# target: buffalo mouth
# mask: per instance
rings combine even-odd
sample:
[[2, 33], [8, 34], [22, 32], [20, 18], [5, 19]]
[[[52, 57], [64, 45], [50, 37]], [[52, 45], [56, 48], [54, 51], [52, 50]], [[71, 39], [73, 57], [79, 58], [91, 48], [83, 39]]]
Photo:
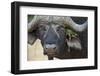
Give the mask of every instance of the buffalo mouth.
[[44, 55], [46, 55], [50, 57], [54, 57], [56, 52], [57, 51], [52, 48], [48, 48], [50, 49], [45, 49], [44, 51]]

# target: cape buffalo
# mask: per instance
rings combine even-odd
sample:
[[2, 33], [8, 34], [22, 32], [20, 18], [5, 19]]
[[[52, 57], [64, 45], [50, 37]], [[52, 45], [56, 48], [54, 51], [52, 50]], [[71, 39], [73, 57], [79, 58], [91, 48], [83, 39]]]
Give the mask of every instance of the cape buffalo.
[[[83, 49], [88, 47], [87, 46], [87, 27], [88, 23], [87, 21], [87, 17], [70, 17], [66, 16], [68, 17], [58, 16], [49, 16], [35, 15], [31, 21], [29, 22], [28, 23], [28, 43], [32, 45], [37, 40], [35, 39], [40, 39], [44, 50], [44, 55], [47, 55], [49, 60], [53, 60], [54, 57], [56, 57], [60, 59], [75, 58], [75, 57], [79, 58], [88, 56], [86, 55], [86, 48], [85, 50]], [[66, 28], [68, 28], [76, 32], [78, 35], [74, 37], [70, 36], [69, 37], [68, 30], [66, 31], [65, 27]]]

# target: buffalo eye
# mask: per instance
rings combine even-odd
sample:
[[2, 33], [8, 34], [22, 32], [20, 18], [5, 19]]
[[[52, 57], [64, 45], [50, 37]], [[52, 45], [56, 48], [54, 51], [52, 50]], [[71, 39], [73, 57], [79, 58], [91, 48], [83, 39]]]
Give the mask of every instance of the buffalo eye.
[[44, 31], [47, 31], [46, 28], [43, 28]]
[[57, 28], [57, 31], [59, 31], [59, 28]]
[[62, 30], [64, 30], [64, 28], [65, 27], [61, 26], [57, 28], [57, 31]]
[[46, 27], [42, 26], [39, 26], [39, 30], [41, 30], [46, 31]]

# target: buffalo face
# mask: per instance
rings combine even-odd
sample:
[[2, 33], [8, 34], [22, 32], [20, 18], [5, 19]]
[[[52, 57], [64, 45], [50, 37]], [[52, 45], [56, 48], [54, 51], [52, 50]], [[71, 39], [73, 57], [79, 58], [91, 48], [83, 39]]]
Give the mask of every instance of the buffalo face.
[[[70, 48], [72, 48], [80, 50], [82, 49], [81, 43], [79, 38], [70, 38], [68, 37], [67, 39], [66, 34], [65, 30], [66, 31], [64, 27], [66, 27], [70, 28], [75, 31], [81, 33], [79, 32], [83, 32], [87, 27], [87, 20], [81, 24], [79, 24], [75, 23], [74, 19], [70, 17], [66, 17], [54, 16], [42, 16], [36, 15], [28, 24], [28, 40], [29, 44], [33, 44], [36, 40], [38, 37], [41, 41], [41, 45], [42, 44], [44, 50], [44, 54], [48, 55], [48, 59], [50, 60], [54, 58], [52, 57], [56, 57], [59, 58], [64, 55], [66, 52], [67, 51], [69, 50], [70, 53]], [[78, 18], [81, 22], [82, 21], [80, 17], [80, 19]], [[56, 56], [57, 54], [58, 56]], [[58, 57], [59, 55], [60, 57]]]
[[37, 30], [38, 28], [37, 33], [37, 35], [41, 41], [44, 51], [44, 54], [46, 54], [50, 57], [54, 57], [57, 53], [58, 55], [62, 49], [63, 50], [65, 45], [66, 45], [65, 41], [66, 39], [65, 30], [63, 26], [52, 22], [53, 23], [49, 22], [45, 22], [47, 23], [39, 23]]

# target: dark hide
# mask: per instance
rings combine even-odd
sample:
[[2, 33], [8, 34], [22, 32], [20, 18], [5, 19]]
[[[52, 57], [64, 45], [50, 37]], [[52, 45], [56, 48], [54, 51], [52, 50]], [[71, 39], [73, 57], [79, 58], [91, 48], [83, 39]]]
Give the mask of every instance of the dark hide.
[[[67, 40], [64, 27], [61, 25], [65, 25], [61, 23], [60, 25], [59, 22], [48, 21], [44, 21], [40, 20], [36, 26], [37, 29], [36, 30], [29, 33], [28, 34], [28, 43], [33, 44], [38, 37], [41, 41], [41, 43], [43, 47], [44, 51], [44, 55], [48, 55], [48, 59], [50, 60], [54, 59], [52, 58], [55, 57], [60, 59], [64, 59], [79, 58], [86, 58], [87, 56], [87, 38], [88, 40], [87, 35], [87, 29], [83, 30], [85, 31], [79, 32], [75, 31], [78, 33], [78, 39], [76, 39], [78, 43], [80, 43], [82, 47], [82, 49], [81, 50], [73, 47], [69, 47], [68, 42], [67, 43], [66, 38]], [[87, 19], [87, 18], [72, 17], [73, 21], [79, 24], [80, 24], [84, 23]], [[70, 52], [67, 51], [70, 49]]]

